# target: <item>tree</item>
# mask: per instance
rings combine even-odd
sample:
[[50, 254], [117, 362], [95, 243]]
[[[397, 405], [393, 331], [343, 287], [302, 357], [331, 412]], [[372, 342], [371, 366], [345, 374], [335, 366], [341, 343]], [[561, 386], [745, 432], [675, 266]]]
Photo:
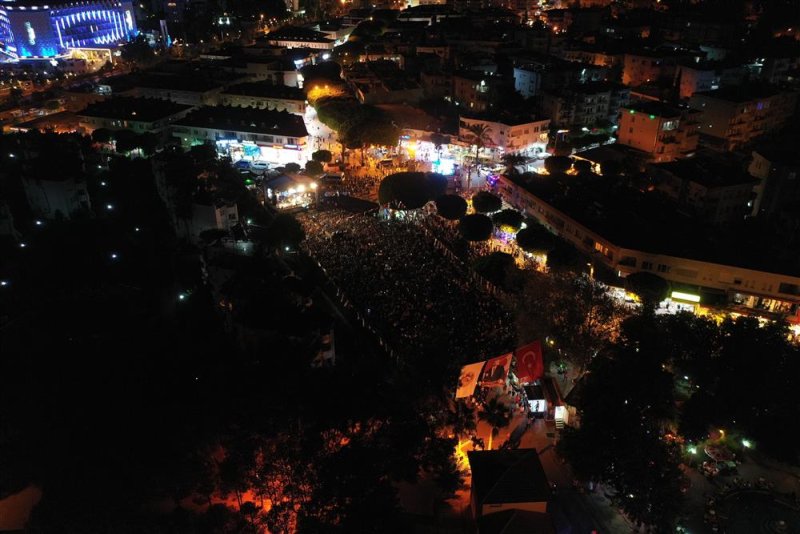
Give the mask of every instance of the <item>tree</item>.
[[[490, 133], [492, 128], [487, 125], [480, 123], [477, 123], [467, 126], [469, 142], [475, 146], [475, 155], [473, 167], [477, 171], [479, 160], [479, 156], [480, 150], [486, 146], [491, 140]], [[469, 171], [467, 189], [471, 189], [472, 171]]]
[[[496, 437], [499, 433], [500, 428], [503, 428], [509, 424], [511, 420], [511, 415], [503, 403], [495, 397], [490, 399], [483, 405], [478, 413], [479, 420], [484, 421], [491, 426], [491, 432], [492, 438]], [[491, 450], [492, 447], [490, 442], [488, 449]]]
[[667, 531], [673, 527], [681, 502], [679, 459], [678, 450], [662, 437], [665, 423], [673, 411], [673, 377], [665, 368], [664, 354], [647, 345], [643, 346], [623, 340], [611, 346], [595, 358], [584, 380], [582, 394], [577, 402], [582, 424], [579, 428], [564, 433], [556, 449], [570, 462], [578, 476], [585, 480], [603, 481], [617, 492], [616, 502], [634, 520]]
[[484, 241], [489, 239], [493, 230], [493, 224], [490, 218], [485, 215], [479, 214], [474, 214], [463, 217], [459, 222], [458, 229], [463, 238], [469, 241]]
[[378, 195], [379, 202], [383, 205], [388, 205], [395, 209], [417, 209], [423, 207], [431, 198], [431, 186], [425, 173], [419, 172], [403, 172], [390, 175], [383, 179], [379, 186]]
[[488, 255], [477, 258], [474, 263], [474, 269], [482, 276], [497, 286], [507, 289], [513, 286], [519, 280], [515, 280], [518, 271], [514, 257], [510, 254], [496, 251]]
[[284, 171], [287, 173], [292, 174], [296, 174], [300, 172], [301, 168], [299, 164], [294, 162], [290, 162], [284, 166]]
[[507, 208], [496, 213], [491, 217], [495, 225], [502, 230], [508, 233], [516, 233], [520, 228], [523, 222], [524, 218], [521, 213], [513, 209]]
[[669, 284], [666, 280], [659, 276], [648, 272], [638, 272], [628, 275], [625, 279], [625, 286], [627, 290], [637, 295], [641, 299], [644, 309], [650, 312], [654, 311], [655, 307], [668, 296]]
[[144, 155], [150, 156], [154, 154], [158, 145], [158, 140], [157, 136], [153, 133], [149, 132], [141, 133], [136, 140], [136, 144], [141, 150]]
[[312, 160], [322, 163], [328, 163], [332, 161], [332, 153], [327, 150], [318, 150], [312, 153]]
[[552, 250], [555, 245], [555, 239], [553, 235], [543, 227], [537, 223], [528, 221], [526, 227], [517, 232], [515, 239], [518, 246], [527, 252], [543, 254]]
[[573, 167], [578, 175], [588, 174], [592, 174], [592, 166], [591, 162], [582, 159], [574, 160]]
[[587, 258], [583, 255], [570, 243], [559, 238], [555, 238], [554, 245], [547, 255], [547, 265], [551, 270], [558, 271], [580, 272], [586, 268]]
[[449, 220], [457, 220], [465, 215], [468, 207], [466, 200], [462, 197], [457, 195], [443, 195], [435, 200], [438, 214], [442, 217]]
[[500, 198], [493, 194], [486, 191], [481, 191], [472, 196], [472, 205], [476, 212], [481, 213], [491, 213], [500, 210], [502, 206], [502, 202]]
[[572, 157], [564, 156], [550, 156], [544, 160], [544, 166], [550, 175], [566, 173], [569, 170], [573, 163]]
[[269, 225], [267, 228], [267, 240], [272, 247], [279, 248], [287, 247], [296, 248], [305, 238], [305, 233], [301, 224], [292, 216], [288, 214], [278, 214]]
[[113, 139], [113, 134], [111, 130], [106, 128], [98, 128], [92, 132], [91, 136], [93, 142], [103, 144], [109, 143]]
[[138, 134], [131, 130], [127, 129], [119, 130], [114, 132], [115, 146], [117, 153], [127, 153], [138, 148]]
[[306, 174], [312, 177], [320, 176], [323, 172], [323, 168], [322, 163], [315, 160], [311, 160], [306, 163], [305, 170]]
[[441, 150], [443, 146], [449, 142], [449, 136], [436, 132], [431, 134], [430, 139], [431, 143], [433, 144], [437, 154], [437, 159], [440, 159], [441, 155]]

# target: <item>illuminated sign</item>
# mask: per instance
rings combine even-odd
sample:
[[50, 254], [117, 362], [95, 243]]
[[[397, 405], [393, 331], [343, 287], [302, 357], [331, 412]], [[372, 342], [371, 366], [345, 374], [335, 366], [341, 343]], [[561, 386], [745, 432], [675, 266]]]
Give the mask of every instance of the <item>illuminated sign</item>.
[[702, 298], [698, 295], [691, 294], [677, 291], [673, 291], [671, 294], [671, 298], [675, 300], [681, 300], [695, 303], [699, 303]]

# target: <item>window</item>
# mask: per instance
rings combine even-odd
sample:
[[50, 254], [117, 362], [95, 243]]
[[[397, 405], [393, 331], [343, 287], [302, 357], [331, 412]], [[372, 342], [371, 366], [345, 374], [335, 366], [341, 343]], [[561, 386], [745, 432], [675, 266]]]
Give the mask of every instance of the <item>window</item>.
[[643, 261], [642, 264], [642, 269], [651, 270], [652, 270], [653, 266], [652, 262], [647, 261]]
[[657, 271], [663, 273], [669, 273], [671, 269], [671, 267], [667, 265], [663, 264], [659, 264], [657, 268]]

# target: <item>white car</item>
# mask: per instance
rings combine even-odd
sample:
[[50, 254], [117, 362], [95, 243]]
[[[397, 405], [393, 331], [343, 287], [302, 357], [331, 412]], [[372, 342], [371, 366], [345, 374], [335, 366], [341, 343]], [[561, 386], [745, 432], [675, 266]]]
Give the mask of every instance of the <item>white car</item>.
[[250, 170], [257, 173], [262, 173], [267, 170], [268, 170], [270, 166], [267, 162], [259, 161], [254, 161], [250, 163]]

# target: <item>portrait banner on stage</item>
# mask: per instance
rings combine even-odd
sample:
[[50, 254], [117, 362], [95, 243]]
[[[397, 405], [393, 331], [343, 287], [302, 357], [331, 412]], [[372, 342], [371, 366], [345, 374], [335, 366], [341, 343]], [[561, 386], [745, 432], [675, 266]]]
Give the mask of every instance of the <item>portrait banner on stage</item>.
[[521, 383], [530, 383], [542, 377], [544, 373], [544, 367], [541, 343], [537, 340], [518, 348], [515, 352], [516, 362], [515, 374]]
[[459, 378], [458, 388], [456, 392], [456, 399], [473, 396], [484, 365], [487, 361], [480, 361], [462, 367]]
[[486, 387], [502, 386], [506, 381], [510, 368], [512, 357], [512, 353], [508, 353], [488, 360], [485, 365], [481, 377], [481, 386]]

